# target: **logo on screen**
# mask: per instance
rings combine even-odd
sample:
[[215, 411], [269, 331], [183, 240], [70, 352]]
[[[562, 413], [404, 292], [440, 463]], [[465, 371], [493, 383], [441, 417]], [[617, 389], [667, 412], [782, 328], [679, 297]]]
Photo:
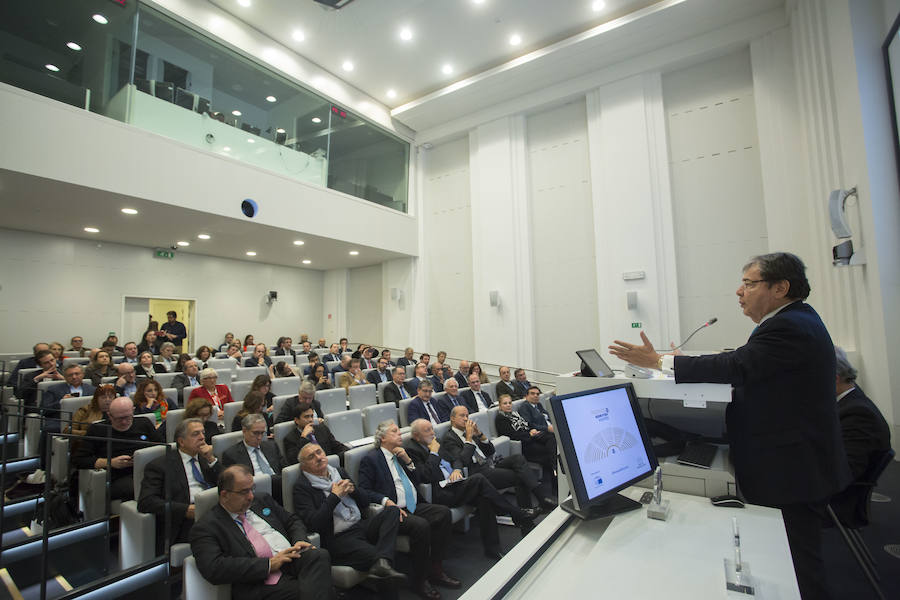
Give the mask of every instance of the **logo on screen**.
[[605, 421], [609, 419], [609, 409], [604, 407], [604, 408], [598, 410], [593, 412], [594, 418], [599, 422]]

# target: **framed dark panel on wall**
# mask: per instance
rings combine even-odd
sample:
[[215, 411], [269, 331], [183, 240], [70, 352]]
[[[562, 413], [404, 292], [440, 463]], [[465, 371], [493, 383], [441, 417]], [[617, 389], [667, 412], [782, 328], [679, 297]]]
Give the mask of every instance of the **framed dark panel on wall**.
[[886, 72], [888, 97], [891, 111], [895, 159], [897, 167], [898, 178], [900, 178], [900, 133], [898, 133], [898, 115], [900, 115], [900, 14], [898, 14], [882, 46]]

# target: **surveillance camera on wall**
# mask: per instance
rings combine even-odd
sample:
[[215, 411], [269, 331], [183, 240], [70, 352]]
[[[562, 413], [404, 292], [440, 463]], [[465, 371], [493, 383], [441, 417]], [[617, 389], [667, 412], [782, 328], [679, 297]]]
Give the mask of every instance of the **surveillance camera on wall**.
[[846, 217], [845, 211], [848, 197], [852, 196], [857, 197], [857, 187], [848, 190], [838, 189], [831, 191], [828, 202], [831, 228], [834, 234], [838, 239], [845, 240], [833, 247], [832, 252], [832, 261], [834, 266], [852, 266], [865, 264], [865, 258], [862, 250], [854, 250], [852, 239], [852, 231]]
[[278, 292], [276, 291], [269, 291], [268, 293], [267, 300], [270, 304], [278, 299]]

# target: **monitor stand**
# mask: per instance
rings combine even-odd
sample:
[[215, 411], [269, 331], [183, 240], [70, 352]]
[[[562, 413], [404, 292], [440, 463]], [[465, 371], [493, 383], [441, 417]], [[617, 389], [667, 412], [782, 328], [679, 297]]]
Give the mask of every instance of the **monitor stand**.
[[578, 517], [583, 520], [592, 520], [606, 517], [640, 508], [642, 506], [640, 502], [630, 499], [620, 494], [616, 494], [611, 497], [601, 502], [590, 504], [581, 508], [576, 508], [571, 497], [560, 504], [560, 508]]

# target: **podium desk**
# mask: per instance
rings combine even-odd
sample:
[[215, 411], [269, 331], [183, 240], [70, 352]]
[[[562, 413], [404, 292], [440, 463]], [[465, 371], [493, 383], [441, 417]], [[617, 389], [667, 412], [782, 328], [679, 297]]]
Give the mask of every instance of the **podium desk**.
[[[666, 492], [663, 497], [672, 503], [668, 522], [647, 519], [645, 507], [612, 517], [583, 522], [558, 507], [461, 597], [466, 600], [560, 598], [714, 599], [737, 597], [725, 589], [724, 558], [734, 559], [732, 517], [737, 517], [741, 533], [743, 562], [749, 563], [757, 598], [764, 600], [800, 598], [780, 510], [752, 505], [739, 509], [713, 507], [707, 498]], [[632, 486], [621, 493], [635, 500], [646, 490]]]

